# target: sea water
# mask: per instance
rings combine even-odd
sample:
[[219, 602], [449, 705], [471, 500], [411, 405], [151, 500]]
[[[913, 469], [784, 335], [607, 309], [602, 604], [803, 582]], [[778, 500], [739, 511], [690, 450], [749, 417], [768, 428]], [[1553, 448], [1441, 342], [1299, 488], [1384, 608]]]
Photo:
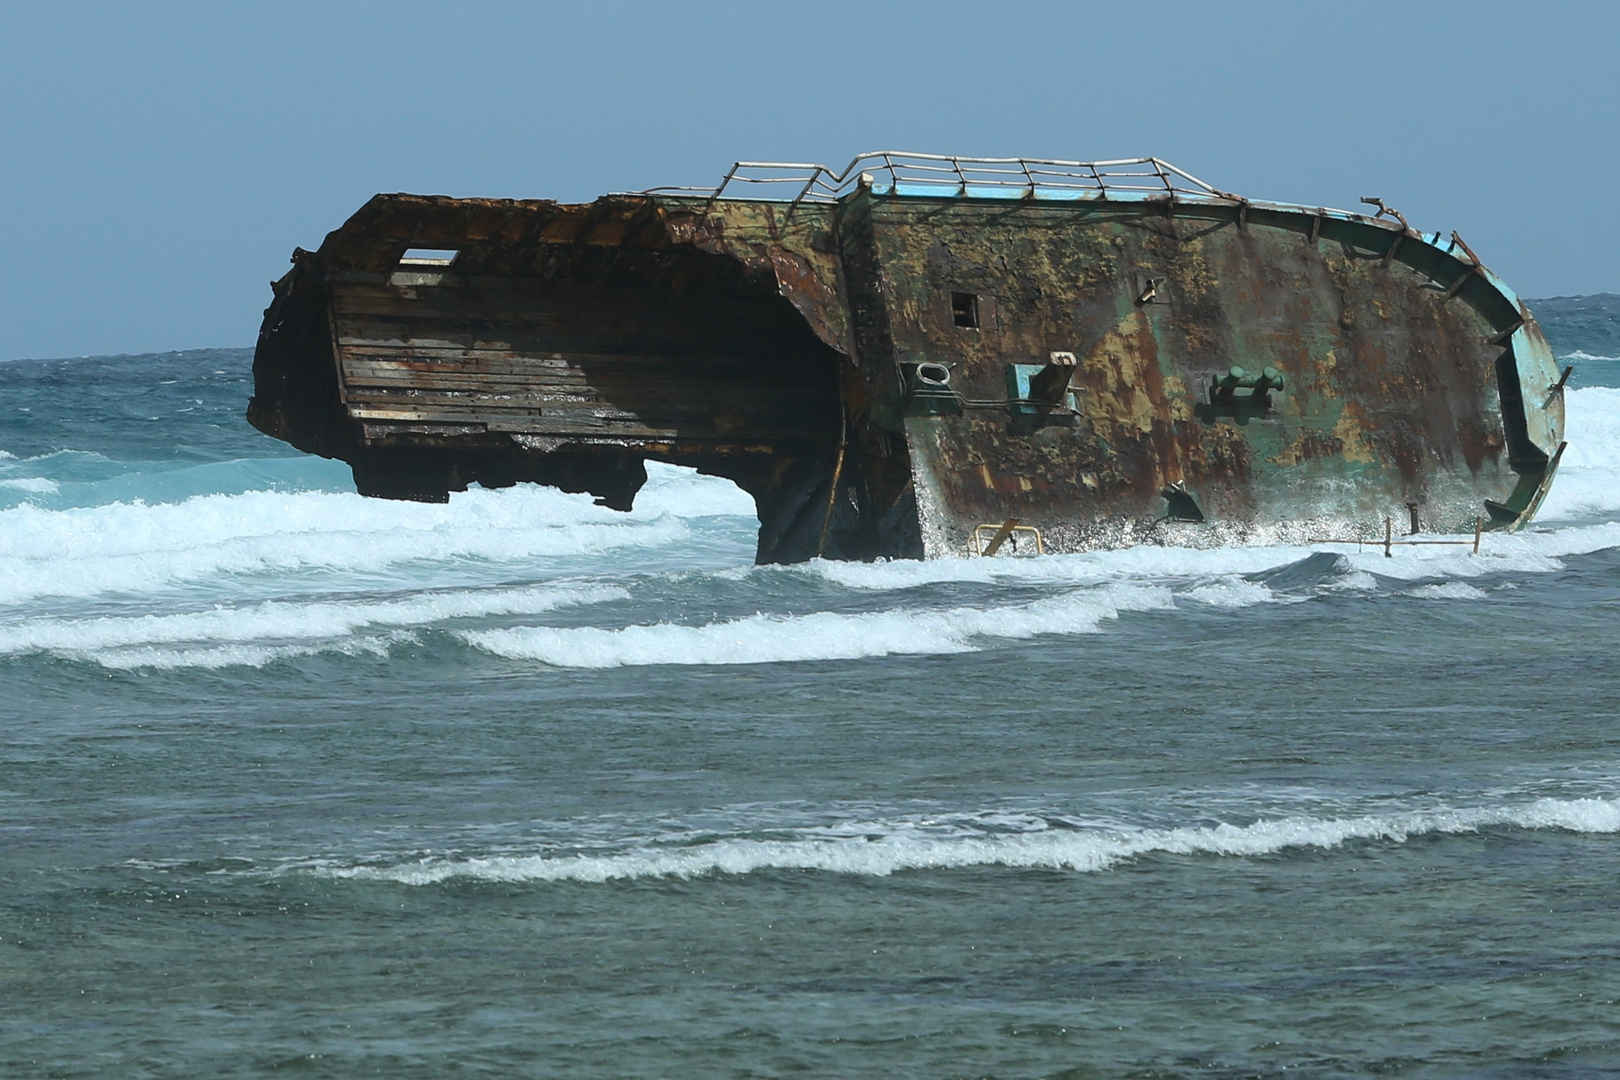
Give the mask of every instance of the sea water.
[[440, 506], [361, 499], [343, 465], [299, 454], [244, 424], [251, 352], [241, 349], [0, 364], [0, 1075], [56, 1077], [392, 1076], [751, 1077], [1599, 1076], [1620, 1072], [1620, 359], [1620, 296], [1538, 303], [1557, 352], [1574, 358], [1565, 464], [1535, 528], [1466, 547], [1142, 549], [1054, 557], [754, 567], [752, 503], [729, 483], [658, 465], [629, 515], [537, 486], [459, 493]]

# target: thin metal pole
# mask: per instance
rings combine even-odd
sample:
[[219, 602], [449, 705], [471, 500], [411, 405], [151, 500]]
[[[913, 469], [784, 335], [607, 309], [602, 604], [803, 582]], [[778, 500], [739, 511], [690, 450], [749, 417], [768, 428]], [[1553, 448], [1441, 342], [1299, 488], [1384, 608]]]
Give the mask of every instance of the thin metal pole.
[[844, 391], [844, 368], [840, 363], [839, 372], [839, 384], [841, 423], [840, 440], [821, 532], [817, 553], [818, 558], [824, 556], [845, 459], [848, 436], [848, 403]]

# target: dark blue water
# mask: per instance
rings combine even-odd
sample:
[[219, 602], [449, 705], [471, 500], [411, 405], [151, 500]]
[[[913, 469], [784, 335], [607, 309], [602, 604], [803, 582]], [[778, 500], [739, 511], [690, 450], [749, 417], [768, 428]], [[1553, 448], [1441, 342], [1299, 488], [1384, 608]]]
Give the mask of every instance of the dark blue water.
[[1569, 453], [1538, 528], [1463, 549], [1148, 549], [1051, 558], [754, 568], [752, 507], [726, 483], [662, 469], [627, 517], [542, 488], [469, 492], [440, 507], [359, 499], [343, 466], [298, 455], [245, 427], [249, 353], [241, 350], [0, 364], [0, 1076], [1150, 1077], [1587, 1077], [1620, 1073], [1620, 692], [1620, 365], [1614, 335], [1620, 297], [1537, 302], [1559, 355], [1576, 355]]

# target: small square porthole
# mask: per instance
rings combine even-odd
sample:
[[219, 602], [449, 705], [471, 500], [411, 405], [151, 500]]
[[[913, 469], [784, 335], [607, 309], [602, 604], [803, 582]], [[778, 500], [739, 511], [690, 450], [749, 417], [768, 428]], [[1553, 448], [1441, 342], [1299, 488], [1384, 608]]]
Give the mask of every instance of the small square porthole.
[[951, 292], [951, 305], [954, 325], [958, 327], [978, 329], [980, 325], [979, 297], [975, 294], [960, 292]]
[[413, 249], [406, 250], [399, 262], [400, 267], [433, 267], [442, 269], [449, 266], [458, 255], [458, 251], [453, 249]]

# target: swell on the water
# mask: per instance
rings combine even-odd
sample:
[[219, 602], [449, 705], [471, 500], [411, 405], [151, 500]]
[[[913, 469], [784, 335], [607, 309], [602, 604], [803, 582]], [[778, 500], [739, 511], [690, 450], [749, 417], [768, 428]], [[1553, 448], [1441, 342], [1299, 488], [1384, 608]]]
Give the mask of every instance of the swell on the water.
[[[528, 615], [628, 598], [630, 594], [620, 586], [560, 583], [517, 588], [421, 592], [398, 598], [307, 602], [275, 601], [177, 614], [34, 620], [0, 628], [0, 656], [46, 651], [68, 659], [90, 660], [111, 668], [158, 667], [218, 667], [236, 664], [259, 666], [270, 661], [332, 648], [377, 653], [403, 637], [368, 638], [355, 642], [332, 641], [369, 628], [421, 626], [444, 620], [501, 615]], [[297, 646], [263, 644], [277, 639], [303, 642]]]
[[388, 865], [306, 866], [294, 868], [328, 877], [427, 885], [456, 880], [503, 882], [602, 882], [631, 879], [743, 875], [765, 870], [799, 870], [880, 877], [903, 871], [962, 869], [987, 866], [1081, 872], [1101, 872], [1133, 859], [1154, 855], [1260, 857], [1303, 848], [1334, 848], [1356, 839], [1400, 843], [1419, 835], [1468, 833], [1491, 827], [1595, 833], [1620, 833], [1620, 800], [1544, 798], [1516, 806], [1455, 808], [1341, 818], [1287, 817], [1239, 826], [1228, 824], [1130, 830], [1115, 827], [1047, 828], [1036, 831], [965, 836], [928, 836], [904, 827], [873, 837], [783, 839], [723, 838], [682, 847], [646, 847], [604, 854], [506, 855], [466, 858], [428, 858]]

